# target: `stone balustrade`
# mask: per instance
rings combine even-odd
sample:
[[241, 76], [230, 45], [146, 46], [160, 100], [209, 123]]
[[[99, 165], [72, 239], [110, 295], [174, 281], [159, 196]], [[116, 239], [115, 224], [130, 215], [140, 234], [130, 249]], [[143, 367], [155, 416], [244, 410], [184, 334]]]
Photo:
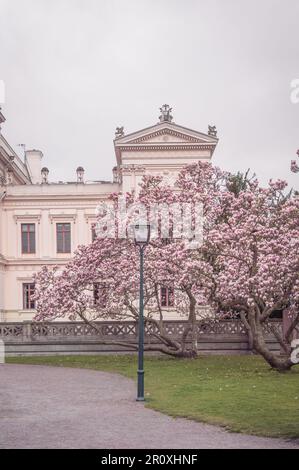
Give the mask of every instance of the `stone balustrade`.
[[[138, 335], [137, 323], [132, 321], [103, 321], [94, 323], [96, 328], [82, 322], [59, 322], [42, 323], [36, 322], [8, 323], [0, 323], [0, 338], [4, 341], [7, 355], [20, 354], [24, 355], [41, 354], [97, 354], [103, 352], [124, 352], [131, 350], [127, 347], [122, 347], [119, 343], [123, 342], [136, 344]], [[198, 351], [204, 353], [248, 353], [251, 349], [246, 330], [242, 322], [237, 319], [230, 320], [208, 321], [201, 320], [197, 322]], [[186, 321], [176, 320], [164, 321], [164, 332], [172, 338], [179, 340], [186, 325]], [[270, 320], [264, 327], [267, 341], [271, 349], [279, 351], [279, 346], [271, 330], [276, 329], [282, 332], [282, 322], [278, 320]], [[145, 328], [145, 343], [159, 343], [159, 331], [155, 325], [148, 323]], [[106, 341], [111, 344], [101, 344], [101, 341]]]

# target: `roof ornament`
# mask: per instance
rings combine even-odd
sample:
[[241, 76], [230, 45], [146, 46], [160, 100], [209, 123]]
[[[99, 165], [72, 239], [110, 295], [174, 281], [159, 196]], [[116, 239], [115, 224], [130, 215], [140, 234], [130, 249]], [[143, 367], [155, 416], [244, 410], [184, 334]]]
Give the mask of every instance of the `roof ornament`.
[[116, 127], [115, 136], [115, 138], [120, 138], [124, 136], [125, 135], [124, 132], [124, 126], [120, 127]]
[[83, 167], [81, 166], [79, 166], [76, 171], [77, 177], [77, 183], [84, 183], [84, 171], [85, 171]]
[[208, 127], [208, 135], [216, 137], [217, 135], [217, 130], [215, 125], [211, 126], [210, 124]]
[[168, 104], [164, 104], [160, 109], [161, 114], [159, 117], [160, 122], [170, 122], [173, 120], [173, 116], [171, 115], [172, 109]]
[[3, 114], [2, 113], [2, 109], [0, 105], [0, 130], [1, 128], [1, 124], [5, 122], [5, 118]]
[[42, 183], [44, 184], [48, 184], [48, 179], [49, 171], [47, 167], [43, 167], [41, 171], [42, 179]]

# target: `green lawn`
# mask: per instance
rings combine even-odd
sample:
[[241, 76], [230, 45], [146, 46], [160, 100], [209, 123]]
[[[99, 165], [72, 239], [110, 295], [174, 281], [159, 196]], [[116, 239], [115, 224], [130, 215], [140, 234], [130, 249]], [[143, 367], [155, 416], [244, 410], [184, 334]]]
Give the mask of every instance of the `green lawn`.
[[[299, 437], [299, 367], [288, 373], [282, 374], [272, 371], [261, 358], [253, 356], [210, 356], [191, 360], [179, 360], [160, 357], [147, 357], [145, 361], [145, 381], [147, 406], [173, 416], [185, 417], [200, 421], [226, 426], [229, 430], [267, 436], [284, 437]], [[135, 379], [137, 364], [135, 356], [113, 355], [103, 355], [101, 356], [63, 356], [41, 357], [16, 357], [6, 359], [10, 363], [37, 364], [85, 368], [116, 372]]]

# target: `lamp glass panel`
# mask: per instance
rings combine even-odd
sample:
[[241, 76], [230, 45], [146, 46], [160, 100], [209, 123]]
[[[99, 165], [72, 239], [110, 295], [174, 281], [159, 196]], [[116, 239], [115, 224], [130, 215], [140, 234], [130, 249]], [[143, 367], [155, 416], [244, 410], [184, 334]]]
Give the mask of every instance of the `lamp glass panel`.
[[135, 228], [135, 239], [136, 243], [146, 243], [148, 242], [149, 234], [149, 226], [147, 225], [136, 225]]

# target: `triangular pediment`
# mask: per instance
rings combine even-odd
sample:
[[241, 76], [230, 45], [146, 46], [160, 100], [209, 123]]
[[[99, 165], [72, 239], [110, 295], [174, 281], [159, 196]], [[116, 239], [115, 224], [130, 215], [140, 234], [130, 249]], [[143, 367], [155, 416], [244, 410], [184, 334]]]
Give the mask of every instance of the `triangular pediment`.
[[132, 145], [168, 144], [216, 144], [218, 140], [217, 137], [202, 133], [171, 123], [160, 123], [149, 128], [143, 129], [137, 132], [119, 137], [115, 141], [115, 146]]
[[130, 141], [131, 144], [136, 143], [136, 144], [145, 143], [182, 143], [197, 142], [202, 143], [206, 142], [202, 139], [197, 138], [175, 131], [165, 128], [167, 129], [162, 129], [152, 133], [137, 138]]
[[[123, 128], [117, 128], [116, 137], [114, 142], [116, 157], [118, 165], [122, 164], [122, 155], [126, 154], [126, 159], [130, 158], [134, 160], [138, 159], [137, 153], [140, 153], [142, 160], [144, 152], [155, 153], [155, 158], [162, 158], [162, 153], [167, 152], [168, 157], [172, 153], [173, 157], [182, 160], [184, 154], [188, 161], [188, 155], [196, 155], [200, 158], [210, 157], [213, 153], [218, 143], [218, 139], [216, 135], [211, 135], [211, 132], [206, 134], [166, 121], [168, 122], [161, 122], [155, 125], [130, 134], [125, 134]], [[212, 130], [216, 134], [216, 128], [210, 126]], [[132, 155], [128, 158], [129, 153]]]

